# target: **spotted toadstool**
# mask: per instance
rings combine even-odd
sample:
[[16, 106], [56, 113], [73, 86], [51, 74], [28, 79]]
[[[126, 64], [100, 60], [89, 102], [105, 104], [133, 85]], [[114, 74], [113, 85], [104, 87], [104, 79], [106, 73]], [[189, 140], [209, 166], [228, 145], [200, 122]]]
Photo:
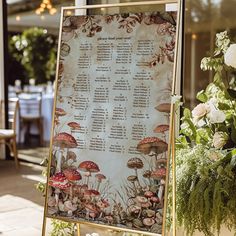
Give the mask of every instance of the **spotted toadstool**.
[[79, 170], [86, 172], [90, 173], [89, 174], [87, 177], [87, 184], [86, 182], [87, 186], [89, 182], [89, 178], [91, 174], [91, 173], [95, 173], [100, 171], [99, 167], [98, 166], [95, 162], [91, 161], [84, 161], [80, 163], [78, 167]]

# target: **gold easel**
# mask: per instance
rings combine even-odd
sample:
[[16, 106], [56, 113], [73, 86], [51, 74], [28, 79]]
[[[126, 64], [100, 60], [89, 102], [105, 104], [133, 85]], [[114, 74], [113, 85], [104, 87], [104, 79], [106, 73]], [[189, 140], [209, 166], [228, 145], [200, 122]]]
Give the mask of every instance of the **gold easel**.
[[[93, 5], [88, 5], [77, 7], [62, 7], [61, 11], [60, 30], [59, 37], [58, 50], [60, 53], [61, 44], [61, 40], [62, 24], [63, 20], [64, 12], [70, 10], [95, 9], [101, 8], [124, 7], [140, 6], [161, 5], [174, 3], [178, 5], [177, 12], [178, 12], [176, 32], [176, 41], [175, 54], [173, 74], [173, 78], [172, 95], [175, 94], [176, 81], [177, 73], [177, 60], [179, 51], [178, 49], [180, 33], [180, 17], [182, 9], [182, 0], [160, 0], [158, 1], [148, 1], [140, 2], [120, 3], [113, 4]], [[117, 230], [120, 231], [133, 233], [137, 233], [141, 235], [145, 234], [154, 236], [155, 234], [147, 232], [132, 230], [127, 230], [127, 229], [97, 224], [88, 222], [80, 222], [73, 220], [67, 220], [63, 218], [47, 216], [48, 182], [50, 175], [50, 169], [52, 158], [52, 141], [53, 139], [51, 135], [50, 146], [50, 153], [47, 171], [46, 195], [45, 198], [44, 211], [42, 232], [42, 236], [46, 236], [46, 228], [47, 218], [52, 219], [56, 219], [76, 223], [77, 227], [78, 236], [81, 236], [80, 231], [80, 224], [84, 224], [97, 227], [101, 227], [107, 229]], [[172, 235], [176, 236], [176, 204], [175, 200], [176, 196], [175, 189], [176, 188], [175, 183], [176, 179], [175, 170], [175, 117], [174, 113], [175, 111], [174, 104], [171, 105], [170, 126], [170, 130], [168, 150], [168, 157], [173, 156], [172, 157], [172, 184], [173, 188], [172, 192], [173, 196], [172, 207], [172, 215], [173, 227]], [[166, 179], [165, 198], [163, 218], [162, 233], [164, 233], [164, 236], [166, 235], [166, 222], [167, 200], [168, 187], [169, 179], [169, 174], [166, 174]], [[59, 67], [59, 56], [59, 52], [57, 58], [56, 79], [56, 87], [57, 89]], [[168, 158], [167, 163], [167, 173], [169, 173], [170, 159]], [[53, 111], [55, 111], [56, 105], [56, 99], [54, 99], [54, 107]], [[54, 124], [55, 116], [55, 112], [53, 112], [53, 119], [52, 124]], [[55, 98], [57, 98], [57, 90], [55, 92]], [[51, 134], [53, 133], [53, 125], [52, 127]]]

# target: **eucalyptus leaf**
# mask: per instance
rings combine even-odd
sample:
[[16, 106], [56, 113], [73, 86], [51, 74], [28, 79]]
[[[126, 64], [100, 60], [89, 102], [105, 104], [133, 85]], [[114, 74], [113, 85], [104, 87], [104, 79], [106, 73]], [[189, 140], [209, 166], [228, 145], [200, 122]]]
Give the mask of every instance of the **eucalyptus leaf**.
[[205, 103], [205, 101], [206, 103], [208, 99], [207, 95], [206, 95], [204, 90], [202, 90], [196, 94], [198, 95], [196, 96], [198, 100]]

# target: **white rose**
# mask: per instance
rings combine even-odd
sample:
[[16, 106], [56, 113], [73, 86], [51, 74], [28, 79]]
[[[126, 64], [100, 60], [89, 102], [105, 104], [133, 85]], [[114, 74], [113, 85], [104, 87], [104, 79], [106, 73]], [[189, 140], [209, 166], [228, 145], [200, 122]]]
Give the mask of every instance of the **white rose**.
[[225, 113], [222, 111], [214, 109], [211, 109], [210, 113], [208, 114], [208, 118], [210, 122], [210, 123], [214, 124], [215, 123], [223, 123], [225, 121], [226, 117]]
[[195, 118], [200, 118], [206, 115], [209, 111], [209, 107], [208, 105], [204, 103], [201, 103], [197, 105], [192, 111], [192, 116]]
[[222, 148], [227, 142], [229, 137], [228, 137], [227, 133], [223, 132], [216, 132], [213, 137], [213, 146], [218, 149]]
[[227, 49], [225, 54], [224, 57], [224, 61], [226, 65], [231, 66], [235, 68], [236, 68], [236, 44], [231, 44], [228, 49]]

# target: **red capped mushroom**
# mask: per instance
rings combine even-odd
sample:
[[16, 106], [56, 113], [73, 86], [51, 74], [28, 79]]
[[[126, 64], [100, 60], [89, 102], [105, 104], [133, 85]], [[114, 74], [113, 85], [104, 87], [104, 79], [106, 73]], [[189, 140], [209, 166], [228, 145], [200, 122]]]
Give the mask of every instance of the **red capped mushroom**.
[[154, 196], [154, 193], [150, 191], [146, 191], [144, 194], [145, 197], [150, 198]]
[[135, 158], [130, 158], [127, 163], [127, 167], [131, 169], [134, 169], [135, 170], [135, 174], [137, 178], [138, 187], [141, 187], [138, 177], [138, 173], [137, 171], [138, 169], [142, 169], [144, 165], [142, 160], [140, 158], [134, 157]]
[[159, 154], [167, 151], [168, 147], [168, 144], [159, 138], [155, 137], [147, 137], [145, 138], [139, 142], [137, 146], [137, 150], [141, 152], [141, 153], [148, 154], [152, 151], [156, 153], [157, 154]]
[[163, 125], [158, 125], [154, 130], [155, 133], [163, 133], [169, 130], [169, 125], [161, 124]]
[[67, 114], [64, 109], [60, 108], [56, 108], [55, 111], [55, 116], [57, 117], [61, 116], [65, 116]]
[[70, 193], [70, 197], [72, 200], [73, 196], [73, 187], [75, 184], [75, 182], [81, 180], [82, 177], [81, 177], [80, 173], [76, 170], [72, 168], [68, 168], [63, 171], [63, 172], [66, 178], [71, 182]]
[[80, 124], [76, 122], [70, 122], [66, 124], [70, 127], [71, 130], [71, 134], [73, 130], [80, 130], [81, 128]]
[[156, 179], [160, 179], [165, 178], [166, 174], [166, 169], [164, 167], [157, 169], [157, 170], [152, 172], [151, 174], [151, 178]]
[[[58, 189], [63, 190], [69, 189], [71, 186], [71, 185], [68, 181], [65, 176], [62, 172], [58, 172], [60, 173], [57, 173], [49, 178], [49, 183], [48, 181], [49, 186], [51, 186]], [[59, 197], [59, 195], [58, 195], [60, 191], [58, 192], [55, 191], [55, 197], [57, 205], [58, 205]]]
[[86, 182], [87, 186], [89, 182], [89, 178], [91, 174], [91, 172], [94, 173], [101, 171], [100, 170], [98, 166], [95, 162], [91, 161], [84, 161], [80, 163], [78, 167], [79, 170], [86, 172], [90, 173], [89, 174], [87, 177], [87, 184]]
[[68, 168], [63, 171], [63, 172], [65, 176], [68, 180], [74, 182], [72, 181], [77, 181], [81, 180], [82, 177], [81, 177], [80, 173], [76, 170], [72, 168]]
[[78, 146], [77, 142], [73, 136], [65, 132], [64, 132], [56, 134], [53, 138], [53, 144], [54, 146], [59, 148], [59, 152], [57, 164], [56, 171], [59, 172], [61, 171], [61, 162], [63, 153], [63, 149], [65, 148], [69, 149], [70, 148], [76, 148]]

